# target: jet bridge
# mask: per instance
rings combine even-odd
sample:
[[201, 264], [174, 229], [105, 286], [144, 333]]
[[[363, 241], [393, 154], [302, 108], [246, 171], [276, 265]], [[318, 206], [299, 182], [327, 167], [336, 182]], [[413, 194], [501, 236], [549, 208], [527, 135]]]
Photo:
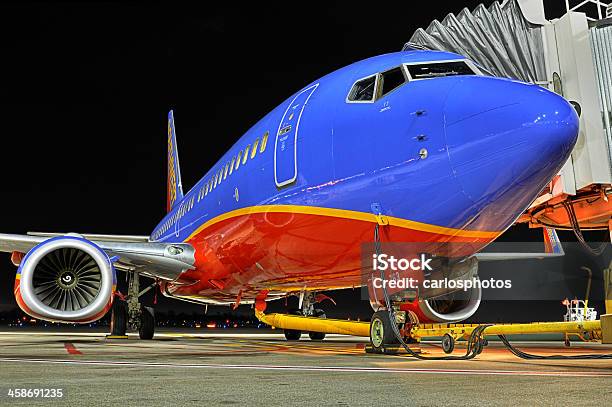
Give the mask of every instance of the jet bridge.
[[519, 220], [533, 227], [549, 226], [559, 229], [573, 229], [580, 240], [581, 230], [612, 229], [612, 131], [612, 3], [592, 0], [579, 1], [557, 0], [565, 5], [565, 13], [561, 18], [546, 20], [543, 0], [507, 0], [502, 3], [494, 2], [488, 9], [482, 4], [472, 11], [465, 9], [457, 14], [449, 14], [441, 21], [435, 20], [425, 29], [418, 29], [403, 49], [422, 48], [445, 50], [465, 55], [497, 76], [513, 78], [543, 86], [562, 95], [575, 106], [581, 118], [579, 138], [571, 157], [561, 171]]

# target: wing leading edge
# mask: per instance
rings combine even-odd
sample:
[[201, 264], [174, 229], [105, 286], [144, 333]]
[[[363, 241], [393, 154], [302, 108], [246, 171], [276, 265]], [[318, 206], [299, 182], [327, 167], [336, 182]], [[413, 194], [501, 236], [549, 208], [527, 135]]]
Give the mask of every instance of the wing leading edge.
[[541, 259], [548, 258], [561, 257], [565, 254], [557, 234], [555, 230], [551, 228], [543, 228], [545, 251], [540, 253], [478, 253], [474, 255], [479, 261], [489, 261], [512, 260]]

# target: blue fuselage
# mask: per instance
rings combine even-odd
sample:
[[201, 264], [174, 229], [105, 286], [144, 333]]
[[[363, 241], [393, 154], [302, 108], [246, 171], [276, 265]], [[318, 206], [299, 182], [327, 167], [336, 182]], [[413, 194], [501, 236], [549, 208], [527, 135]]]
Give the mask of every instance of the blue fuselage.
[[361, 61], [336, 71], [304, 87], [255, 124], [173, 208], [152, 233], [153, 241], [186, 241], [207, 222], [238, 209], [271, 205], [281, 205], [338, 209], [370, 214], [379, 210], [384, 215], [440, 227], [461, 230], [501, 232], [510, 226], [559, 170], [571, 152], [578, 133], [578, 118], [573, 108], [563, 98], [538, 86], [481, 75], [454, 75], [410, 80], [387, 94], [365, 103], [350, 103], [347, 98], [353, 86], [359, 79], [397, 67], [419, 62], [465, 60], [459, 55], [430, 51], [410, 51], [384, 55]]

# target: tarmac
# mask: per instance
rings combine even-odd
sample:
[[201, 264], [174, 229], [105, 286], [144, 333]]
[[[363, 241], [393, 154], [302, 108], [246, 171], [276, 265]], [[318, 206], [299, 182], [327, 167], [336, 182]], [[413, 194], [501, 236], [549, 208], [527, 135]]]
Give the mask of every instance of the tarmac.
[[[522, 360], [509, 353], [500, 343], [491, 341], [480, 356], [471, 361], [420, 361], [405, 355], [377, 355], [365, 353], [366, 338], [329, 335], [324, 342], [311, 342], [305, 334], [300, 342], [287, 342], [280, 331], [200, 330], [180, 331], [160, 330], [152, 341], [140, 341], [135, 334], [126, 339], [106, 339], [104, 333], [81, 330], [68, 331], [9, 329], [0, 332], [0, 405], [12, 406], [45, 404], [79, 406], [98, 405], [145, 406], [168, 405], [324, 405], [328, 406], [381, 405], [427, 406], [522, 405], [607, 405], [612, 398], [612, 360], [569, 361], [565, 360]], [[590, 343], [575, 343], [565, 349], [560, 342], [523, 342], [515, 344], [525, 352], [541, 354], [612, 353], [612, 346]], [[17, 398], [8, 396], [9, 389], [62, 389], [62, 398]], [[437, 342], [421, 344], [423, 355], [444, 355]], [[454, 354], [464, 354], [465, 348], [458, 345]]]

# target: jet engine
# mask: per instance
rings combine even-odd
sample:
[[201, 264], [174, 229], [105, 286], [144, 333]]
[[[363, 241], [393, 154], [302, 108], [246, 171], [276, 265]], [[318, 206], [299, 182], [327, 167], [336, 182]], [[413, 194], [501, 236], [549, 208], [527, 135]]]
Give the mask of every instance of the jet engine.
[[105, 315], [111, 307], [116, 286], [116, 274], [112, 262], [106, 253], [94, 243], [80, 237], [67, 235], [46, 240], [30, 250], [20, 262], [15, 281], [15, 297], [21, 309], [29, 315], [35, 318], [56, 322], [85, 323], [96, 321]]
[[[436, 258], [432, 261], [433, 271], [426, 276], [422, 275], [418, 276], [422, 280], [417, 289], [387, 288], [387, 293], [392, 302], [400, 305], [400, 311], [413, 311], [421, 322], [431, 322], [450, 323], [459, 322], [469, 318], [477, 311], [481, 301], [482, 291], [478, 276], [478, 261], [476, 257], [469, 257], [452, 262], [447, 258]], [[376, 288], [369, 282], [368, 287], [371, 305], [375, 311], [385, 306], [383, 289]]]

